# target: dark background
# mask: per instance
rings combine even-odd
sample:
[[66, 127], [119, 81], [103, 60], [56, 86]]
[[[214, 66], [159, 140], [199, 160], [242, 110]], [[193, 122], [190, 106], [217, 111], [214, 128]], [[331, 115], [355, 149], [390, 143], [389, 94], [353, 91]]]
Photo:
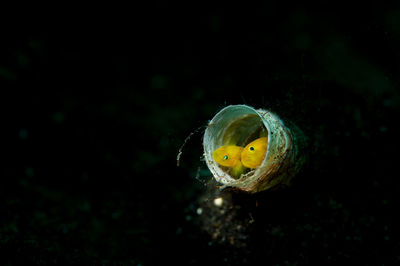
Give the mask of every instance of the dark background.
[[[335, 265], [344, 262], [366, 265], [388, 265], [400, 262], [398, 180], [399, 117], [400, 7], [365, 5], [361, 8], [321, 6], [288, 7], [265, 2], [250, 7], [234, 6], [234, 11], [221, 7], [186, 6], [157, 3], [149, 7], [87, 14], [58, 18], [57, 14], [42, 25], [27, 23], [20, 27], [9, 21], [0, 43], [0, 79], [2, 115], [2, 159], [0, 191], [0, 236], [1, 264], [12, 265], [23, 262], [30, 265], [75, 264], [154, 265], [159, 261], [185, 265], [224, 264], [303, 265], [313, 263]], [[226, 105], [243, 103], [259, 108], [266, 108], [297, 124], [309, 138], [309, 163], [294, 181], [293, 187], [280, 192], [266, 192], [253, 196], [222, 193], [232, 203], [222, 211], [212, 209], [212, 201], [216, 194], [206, 183], [212, 178], [201, 158], [203, 128], [216, 112]], [[186, 137], [195, 132], [183, 149], [180, 168], [176, 166], [176, 156]]]

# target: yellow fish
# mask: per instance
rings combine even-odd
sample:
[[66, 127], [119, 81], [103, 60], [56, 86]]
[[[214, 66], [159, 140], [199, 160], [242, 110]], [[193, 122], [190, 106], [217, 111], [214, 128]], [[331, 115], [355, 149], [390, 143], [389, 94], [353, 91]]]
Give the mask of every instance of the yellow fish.
[[247, 145], [246, 146], [241, 153], [241, 162], [245, 167], [254, 169], [261, 165], [265, 157], [267, 149], [268, 143], [268, 138], [266, 137], [256, 139]]
[[240, 176], [245, 170], [246, 169], [241, 162], [241, 154], [243, 150], [243, 147], [232, 145], [228, 145], [226, 146], [222, 146], [214, 151], [212, 155], [215, 161], [219, 164], [223, 166], [232, 168], [232, 174], [236, 177], [240, 177]]

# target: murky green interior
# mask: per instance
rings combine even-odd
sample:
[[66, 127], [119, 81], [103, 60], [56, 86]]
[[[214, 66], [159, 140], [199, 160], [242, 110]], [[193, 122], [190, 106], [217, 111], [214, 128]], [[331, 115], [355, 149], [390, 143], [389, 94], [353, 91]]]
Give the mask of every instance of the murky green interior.
[[244, 147], [245, 146], [252, 141], [258, 138], [263, 137], [268, 135], [268, 132], [259, 116], [251, 114], [252, 115], [246, 115], [230, 124], [225, 131], [222, 143], [225, 145], [235, 145]]

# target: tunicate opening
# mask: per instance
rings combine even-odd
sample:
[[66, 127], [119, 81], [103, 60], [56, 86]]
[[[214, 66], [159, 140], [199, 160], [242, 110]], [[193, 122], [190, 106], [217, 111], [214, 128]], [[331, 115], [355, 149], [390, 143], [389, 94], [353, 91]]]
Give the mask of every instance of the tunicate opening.
[[[304, 137], [297, 129], [293, 138], [292, 132], [287, 129], [277, 115], [266, 110], [258, 110], [246, 105], [231, 105], [224, 108], [217, 113], [209, 123], [204, 133], [203, 141], [204, 153], [204, 158], [208, 166], [216, 181], [222, 184], [222, 188], [230, 187], [247, 192], [254, 193], [275, 187], [275, 186], [289, 184], [291, 179], [304, 161], [299, 160], [297, 150], [296, 140]], [[234, 156], [231, 161], [225, 161], [225, 154], [230, 154]], [[257, 140], [262, 137], [268, 137], [267, 144], [264, 139]], [[242, 151], [237, 146], [246, 147]], [[224, 148], [215, 153], [222, 145]], [[242, 166], [248, 167], [243, 171]], [[241, 164], [237, 164], [239, 157]], [[229, 145], [234, 145], [237, 147], [229, 147]], [[264, 156], [258, 156], [265, 152]], [[226, 165], [226, 167], [221, 166], [221, 164]], [[256, 151], [262, 151], [257, 154]], [[251, 145], [247, 145], [254, 141]]]

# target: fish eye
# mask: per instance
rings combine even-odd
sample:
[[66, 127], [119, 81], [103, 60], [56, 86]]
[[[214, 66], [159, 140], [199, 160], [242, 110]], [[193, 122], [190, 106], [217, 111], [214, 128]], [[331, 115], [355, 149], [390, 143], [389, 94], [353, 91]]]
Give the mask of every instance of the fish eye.
[[228, 155], [226, 155], [222, 158], [225, 160], [229, 159], [228, 158]]
[[254, 147], [250, 147], [249, 149], [250, 151], [254, 151]]

